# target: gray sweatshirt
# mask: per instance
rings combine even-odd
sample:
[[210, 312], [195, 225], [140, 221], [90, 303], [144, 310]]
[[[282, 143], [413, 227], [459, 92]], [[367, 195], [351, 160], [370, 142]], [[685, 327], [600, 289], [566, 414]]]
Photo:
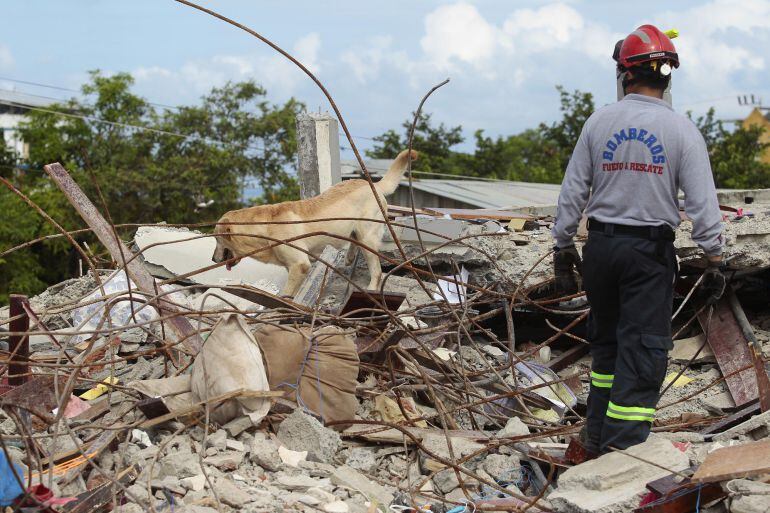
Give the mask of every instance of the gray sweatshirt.
[[599, 109], [586, 121], [567, 168], [559, 197], [556, 221], [552, 233], [559, 248], [571, 245], [584, 208], [587, 216], [601, 222], [637, 226], [666, 224], [675, 229], [680, 224], [680, 217], [677, 197], [679, 188], [685, 193], [685, 212], [693, 222], [692, 238], [709, 256], [721, 254], [723, 247], [721, 217], [705, 141], [697, 128], [686, 116], [675, 113], [664, 100], [631, 93], [618, 102]]

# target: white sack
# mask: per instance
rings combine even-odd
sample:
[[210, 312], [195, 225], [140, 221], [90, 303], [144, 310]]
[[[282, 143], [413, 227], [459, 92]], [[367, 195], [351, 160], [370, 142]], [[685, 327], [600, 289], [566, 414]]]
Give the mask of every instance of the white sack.
[[[192, 367], [191, 382], [191, 390], [196, 401], [204, 401], [240, 389], [251, 391], [270, 391], [261, 351], [258, 344], [241, 317], [233, 312], [222, 316], [205, 342], [204, 346], [196, 357]], [[218, 405], [211, 405], [210, 421], [223, 424], [241, 415], [248, 415], [255, 425], [267, 414], [271, 404], [269, 398], [259, 398], [237, 397]]]

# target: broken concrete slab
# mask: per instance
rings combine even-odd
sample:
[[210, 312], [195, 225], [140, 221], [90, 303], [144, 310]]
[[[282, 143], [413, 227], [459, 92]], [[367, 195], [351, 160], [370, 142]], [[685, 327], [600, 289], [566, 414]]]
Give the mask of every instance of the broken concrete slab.
[[290, 491], [305, 491], [311, 488], [316, 488], [324, 485], [322, 482], [309, 476], [300, 474], [296, 475], [293, 475], [281, 473], [274, 481], [275, 486]]
[[292, 451], [307, 451], [309, 459], [326, 463], [331, 463], [340, 445], [341, 441], [339, 434], [332, 430], [325, 427], [315, 418], [297, 409], [280, 424], [277, 435], [282, 444]]
[[[193, 272], [213, 264], [211, 259], [216, 246], [215, 237], [204, 237], [202, 233], [179, 228], [152, 226], [143, 226], [136, 231], [134, 241], [144, 257], [146, 264], [154, 264], [153, 274], [169, 278]], [[197, 283], [216, 286], [231, 284], [247, 284], [271, 292], [279, 290], [284, 286], [288, 274], [284, 267], [271, 264], [266, 264], [251, 258], [244, 258], [228, 272], [223, 266], [190, 276], [188, 279]], [[162, 244], [152, 247], [148, 247], [154, 244]], [[242, 300], [234, 296], [237, 302]]]
[[[423, 438], [422, 442], [424, 447], [428, 450], [445, 459], [451, 459], [447, 439], [443, 433], [437, 433], [429, 432]], [[461, 458], [479, 451], [485, 447], [485, 446], [474, 441], [459, 437], [449, 437], [455, 458]]]
[[232, 420], [223, 426], [223, 428], [227, 433], [230, 437], [236, 437], [245, 431], [254, 426], [249, 416], [241, 416]]
[[[645, 443], [634, 446], [622, 452], [613, 452], [569, 469], [561, 475], [558, 489], [547, 497], [556, 511], [566, 513], [620, 513], [632, 510], [639, 505], [639, 501], [646, 491], [646, 483], [668, 475], [673, 471], [684, 470], [690, 466], [689, 458], [669, 441], [652, 435]], [[651, 463], [643, 462], [635, 457], [643, 458]]]
[[369, 500], [387, 508], [395, 497], [386, 489], [381, 485], [369, 479], [356, 470], [346, 465], [337, 468], [331, 478], [333, 484], [355, 490], [366, 496]]

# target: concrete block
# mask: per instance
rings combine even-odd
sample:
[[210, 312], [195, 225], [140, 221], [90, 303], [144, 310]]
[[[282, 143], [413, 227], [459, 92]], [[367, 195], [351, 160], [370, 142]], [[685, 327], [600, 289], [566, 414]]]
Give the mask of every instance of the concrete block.
[[504, 437], [525, 436], [530, 434], [529, 428], [523, 422], [519, 417], [511, 417], [503, 428], [497, 434], [498, 437]]
[[282, 444], [292, 451], [308, 451], [308, 459], [330, 464], [339, 447], [341, 442], [339, 435], [334, 431], [325, 427], [315, 418], [297, 409], [280, 424], [277, 435]]
[[227, 433], [231, 437], [236, 437], [242, 433], [253, 426], [251, 419], [247, 416], [242, 416], [234, 419], [223, 426], [223, 428]]
[[320, 114], [312, 113], [304, 113], [297, 116], [296, 124], [297, 128], [298, 150], [298, 172], [300, 183], [300, 194], [303, 199], [313, 197], [318, 195], [335, 184], [341, 182], [340, 150], [339, 145], [339, 132], [337, 120], [327, 113]]
[[[556, 512], [563, 513], [619, 513], [633, 510], [646, 491], [645, 485], [651, 481], [669, 475], [668, 469], [677, 471], [686, 469], [690, 466], [689, 458], [669, 441], [653, 435], [647, 442], [630, 448], [623, 452], [613, 452], [569, 469], [560, 476], [558, 489], [547, 497]], [[634, 457], [639, 457], [663, 467], [662, 468], [639, 460]]]

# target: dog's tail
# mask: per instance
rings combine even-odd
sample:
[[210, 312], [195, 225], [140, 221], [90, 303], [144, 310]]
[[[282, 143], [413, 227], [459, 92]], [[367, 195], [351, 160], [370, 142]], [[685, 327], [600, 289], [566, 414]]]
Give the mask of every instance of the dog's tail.
[[[403, 175], [406, 170], [409, 157], [409, 150], [403, 150], [395, 159], [386, 173], [380, 181], [375, 184], [379, 192], [385, 195], [390, 195], [396, 190]], [[418, 159], [418, 152], [411, 150], [411, 160], [414, 161]]]

